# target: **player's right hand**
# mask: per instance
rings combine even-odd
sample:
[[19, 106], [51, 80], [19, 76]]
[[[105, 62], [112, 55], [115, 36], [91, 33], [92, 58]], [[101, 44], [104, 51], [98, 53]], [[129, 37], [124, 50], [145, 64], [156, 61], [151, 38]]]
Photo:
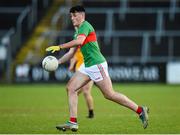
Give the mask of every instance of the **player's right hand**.
[[46, 47], [46, 51], [49, 51], [47, 52], [51, 51], [51, 53], [54, 53], [56, 51], [60, 51], [61, 47], [59, 46], [51, 46], [47, 48]]

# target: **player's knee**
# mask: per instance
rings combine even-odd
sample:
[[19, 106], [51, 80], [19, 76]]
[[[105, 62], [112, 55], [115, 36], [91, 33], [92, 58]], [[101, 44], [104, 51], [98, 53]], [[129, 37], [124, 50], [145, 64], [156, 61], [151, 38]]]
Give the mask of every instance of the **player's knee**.
[[90, 92], [88, 91], [83, 91], [83, 95], [86, 97], [90, 95]]
[[114, 92], [108, 92], [110, 93], [106, 93], [105, 92], [104, 97], [109, 100], [113, 100], [114, 96]]
[[74, 86], [67, 84], [66, 87], [67, 92], [70, 93], [74, 93], [75, 91]]

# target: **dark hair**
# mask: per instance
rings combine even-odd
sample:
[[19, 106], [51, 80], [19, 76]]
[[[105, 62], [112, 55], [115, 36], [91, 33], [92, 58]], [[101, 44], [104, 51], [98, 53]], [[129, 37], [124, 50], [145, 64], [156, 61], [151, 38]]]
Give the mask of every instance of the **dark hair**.
[[79, 5], [75, 6], [73, 6], [70, 10], [69, 12], [71, 13], [80, 12], [85, 12], [85, 10], [83, 6]]

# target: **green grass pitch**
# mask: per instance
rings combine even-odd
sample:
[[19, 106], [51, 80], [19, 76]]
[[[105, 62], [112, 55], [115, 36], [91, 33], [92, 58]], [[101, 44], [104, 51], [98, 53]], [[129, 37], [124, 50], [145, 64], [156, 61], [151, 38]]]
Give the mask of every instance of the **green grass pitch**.
[[[92, 90], [92, 94], [94, 98], [95, 110], [95, 119], [86, 119], [87, 109], [82, 93], [79, 98], [78, 117], [79, 129], [77, 134], [175, 134], [180, 133], [180, 85], [151, 84], [114, 84], [114, 89], [123, 93], [141, 105], [147, 105], [150, 109], [149, 123], [149, 127], [144, 130], [138, 117], [135, 113], [119, 105], [109, 101], [105, 99], [99, 90], [94, 86]], [[0, 84], [0, 134], [9, 134], [13, 133], [20, 134], [62, 134], [71, 134], [71, 131], [63, 132], [58, 131], [55, 127], [57, 124], [61, 124], [65, 122], [69, 119], [67, 96], [65, 88], [65, 84], [46, 84], [12, 85], [9, 86]]]

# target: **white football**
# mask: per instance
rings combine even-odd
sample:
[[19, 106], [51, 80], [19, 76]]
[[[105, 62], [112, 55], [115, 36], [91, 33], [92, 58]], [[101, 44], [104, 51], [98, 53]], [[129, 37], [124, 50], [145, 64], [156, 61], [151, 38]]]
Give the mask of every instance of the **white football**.
[[52, 56], [47, 56], [43, 59], [42, 63], [42, 67], [47, 71], [55, 71], [58, 67], [58, 59], [57, 61], [56, 57]]

